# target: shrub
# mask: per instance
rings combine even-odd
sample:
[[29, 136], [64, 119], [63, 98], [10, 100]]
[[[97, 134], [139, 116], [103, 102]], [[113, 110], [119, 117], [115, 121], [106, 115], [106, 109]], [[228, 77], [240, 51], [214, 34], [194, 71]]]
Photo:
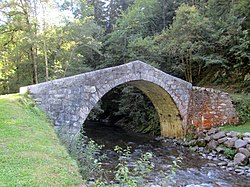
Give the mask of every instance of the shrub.
[[224, 149], [224, 156], [225, 154], [226, 158], [231, 159], [233, 159], [235, 154], [236, 154], [237, 151], [234, 149], [226, 147], [222, 148]]

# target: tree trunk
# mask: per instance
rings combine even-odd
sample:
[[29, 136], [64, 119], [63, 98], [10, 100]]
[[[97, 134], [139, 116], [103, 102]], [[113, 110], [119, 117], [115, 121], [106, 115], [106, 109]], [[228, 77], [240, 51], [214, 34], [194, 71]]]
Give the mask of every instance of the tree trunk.
[[162, 24], [162, 30], [166, 25], [166, 16], [167, 4], [166, 0], [163, 0], [163, 12], [162, 17], [163, 21], [162, 19], [163, 23]]
[[46, 77], [46, 81], [50, 80], [49, 79], [48, 63], [48, 61], [47, 48], [46, 43], [46, 39], [44, 36], [44, 53], [45, 67]]
[[31, 47], [31, 52], [32, 62], [33, 72], [32, 70], [33, 76], [32, 74], [33, 84], [37, 84], [38, 82], [38, 73], [37, 68], [38, 70], [37, 65], [38, 67], [37, 54], [37, 48], [35, 47]]
[[46, 6], [43, 6], [42, 4], [43, 14], [43, 30], [44, 34], [43, 41], [44, 54], [45, 68], [45, 78], [47, 82], [49, 79], [48, 61], [47, 48], [46, 34], [47, 32], [47, 26], [45, 18], [46, 16]]

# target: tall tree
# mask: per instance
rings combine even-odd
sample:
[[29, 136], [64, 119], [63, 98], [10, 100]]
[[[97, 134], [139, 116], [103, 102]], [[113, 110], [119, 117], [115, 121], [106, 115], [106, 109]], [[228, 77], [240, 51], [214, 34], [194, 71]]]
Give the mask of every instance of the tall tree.
[[199, 62], [199, 58], [205, 47], [207, 47], [206, 40], [209, 40], [210, 26], [209, 20], [200, 14], [199, 10], [194, 6], [190, 6], [183, 4], [176, 10], [176, 17], [175, 17], [172, 25], [167, 29], [160, 34], [156, 39], [160, 43], [164, 54], [164, 51], [174, 59], [177, 66], [180, 61], [179, 66], [185, 74], [185, 78], [190, 82], [193, 82], [193, 70], [197, 66], [193, 64]]

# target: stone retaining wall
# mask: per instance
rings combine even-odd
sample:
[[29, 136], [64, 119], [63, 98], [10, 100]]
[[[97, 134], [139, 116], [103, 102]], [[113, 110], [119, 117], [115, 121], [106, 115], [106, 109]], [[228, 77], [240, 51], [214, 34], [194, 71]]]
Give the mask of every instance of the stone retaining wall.
[[228, 93], [223, 92], [209, 88], [193, 87], [192, 90], [190, 105], [189, 110], [189, 124], [191, 124], [199, 128], [200, 129], [209, 129], [214, 126], [228, 124], [237, 124], [239, 121], [239, 119], [236, 112], [231, 98]]

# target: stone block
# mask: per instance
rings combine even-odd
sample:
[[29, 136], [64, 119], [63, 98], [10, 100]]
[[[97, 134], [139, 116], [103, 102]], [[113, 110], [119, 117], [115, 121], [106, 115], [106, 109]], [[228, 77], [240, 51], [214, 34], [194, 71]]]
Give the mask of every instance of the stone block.
[[248, 141], [246, 142], [250, 143], [250, 137], [243, 137], [243, 140]]
[[218, 129], [214, 128], [212, 128], [206, 133], [209, 135], [210, 135], [214, 134], [218, 132]]
[[224, 145], [229, 148], [233, 148], [236, 140], [239, 138], [236, 137], [232, 137], [234, 138], [228, 138], [228, 140], [224, 142]]
[[232, 137], [236, 137], [241, 134], [238, 132], [231, 131], [233, 132], [229, 132], [225, 135]]
[[245, 140], [238, 139], [237, 141], [236, 139], [234, 146], [236, 149], [241, 148], [246, 146], [248, 142], [249, 141]]
[[247, 132], [243, 133], [243, 136], [248, 137], [250, 137], [250, 132]]
[[212, 138], [216, 140], [222, 138], [226, 136], [225, 132], [221, 131], [217, 132], [217, 133], [212, 135]]
[[250, 150], [250, 144], [247, 144], [246, 147], [248, 150], [249, 152]]
[[227, 137], [223, 137], [223, 138], [218, 139], [218, 143], [222, 144], [223, 143], [229, 139]]
[[241, 153], [237, 153], [234, 157], [234, 164], [237, 165], [246, 165], [248, 163], [248, 159], [245, 155]]
[[238, 152], [244, 154], [248, 159], [250, 156], [250, 151], [246, 148], [239, 148]]
[[207, 144], [207, 148], [210, 150], [215, 150], [219, 144], [216, 140], [212, 140]]

